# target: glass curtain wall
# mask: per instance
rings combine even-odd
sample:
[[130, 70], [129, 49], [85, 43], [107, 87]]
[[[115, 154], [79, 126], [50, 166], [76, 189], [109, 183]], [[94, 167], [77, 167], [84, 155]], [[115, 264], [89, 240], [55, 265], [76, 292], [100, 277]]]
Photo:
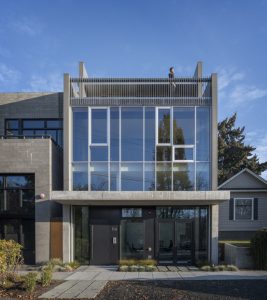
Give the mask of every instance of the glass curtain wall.
[[88, 107], [83, 108], [73, 108], [73, 190], [109, 191], [150, 191], [157, 190], [161, 191], [180, 190], [209, 190], [210, 186], [210, 107]]

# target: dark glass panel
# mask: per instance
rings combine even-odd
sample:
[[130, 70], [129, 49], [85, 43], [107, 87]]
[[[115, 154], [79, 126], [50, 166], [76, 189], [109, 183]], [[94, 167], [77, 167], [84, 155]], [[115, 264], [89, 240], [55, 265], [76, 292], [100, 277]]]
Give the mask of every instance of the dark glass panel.
[[6, 129], [19, 129], [19, 121], [17, 120], [6, 120]]
[[63, 121], [61, 120], [47, 120], [47, 128], [53, 128], [57, 129], [58, 128], [62, 128], [63, 126]]
[[106, 146], [92, 146], [90, 147], [91, 153], [91, 161], [108, 161], [108, 147]]
[[90, 229], [89, 224], [89, 207], [87, 206], [74, 206], [73, 208], [74, 222], [74, 256], [77, 261], [82, 264], [89, 264], [90, 255], [89, 240], [90, 236], [89, 235], [90, 231], [88, 230]]
[[157, 183], [156, 181], [157, 191], [171, 191], [172, 189], [172, 164], [170, 163], [157, 163], [156, 177]]
[[9, 240], [13, 240], [18, 243], [20, 243], [20, 225], [18, 221], [14, 220], [3, 220], [5, 221], [3, 225], [4, 239]]
[[91, 112], [92, 119], [91, 126], [91, 141], [93, 144], [102, 143], [107, 143], [107, 109], [92, 109]]
[[194, 158], [193, 152], [193, 148], [175, 148], [174, 151], [174, 160], [193, 160]]
[[91, 185], [91, 190], [94, 191], [107, 191], [108, 189], [108, 164], [106, 163], [101, 163], [97, 162], [99, 163], [91, 163], [90, 167]]
[[34, 135], [38, 137], [43, 136], [47, 135], [46, 134], [45, 130], [35, 130], [34, 133]]
[[210, 161], [210, 133], [211, 135], [210, 128], [210, 109], [207, 107], [197, 107], [196, 116], [197, 123], [196, 126], [197, 130], [196, 135], [196, 160], [199, 161]]
[[167, 222], [159, 222], [158, 227], [159, 225], [159, 260], [162, 261], [168, 261], [173, 262], [173, 257], [174, 237], [174, 228], [173, 223]]
[[196, 190], [210, 190], [210, 164], [208, 163], [196, 163]]
[[145, 163], [145, 172], [144, 177], [145, 175], [144, 181], [145, 179], [144, 186], [144, 190], [147, 191], [154, 191], [155, 189], [155, 163]]
[[13, 136], [19, 136], [19, 131], [17, 130], [6, 130], [6, 135], [11, 137], [8, 138], [11, 138]]
[[58, 130], [57, 132], [58, 136], [57, 134], [58, 138], [57, 142], [58, 144], [59, 145], [63, 147], [63, 131], [62, 130]]
[[155, 108], [151, 107], [146, 107], [145, 110], [145, 160], [148, 161], [155, 161]]
[[195, 261], [198, 263], [204, 262], [207, 260], [208, 254], [208, 235], [209, 237], [208, 228], [208, 209], [205, 207], [200, 207], [197, 211], [196, 215], [195, 224], [195, 231], [194, 229], [195, 235]]
[[170, 109], [158, 109], [158, 143], [170, 143], [170, 121], [171, 123], [170, 114]]
[[4, 184], [4, 177], [2, 176], [0, 176], [0, 188], [3, 188]]
[[111, 107], [110, 110], [110, 157], [111, 161], [119, 161], [119, 108], [115, 107]]
[[32, 137], [36, 134], [34, 134], [34, 130], [23, 130], [22, 133], [23, 136], [28, 136]]
[[0, 212], [3, 212], [5, 209], [4, 192], [3, 190], [0, 190]]
[[143, 108], [138, 107], [134, 108], [122, 108], [121, 111], [121, 152], [122, 158], [121, 156], [122, 161], [143, 161]]
[[73, 164], [73, 190], [88, 190], [88, 164], [86, 163], [75, 163], [77, 164]]
[[173, 144], [178, 145], [190, 144], [194, 144], [195, 136], [195, 123], [194, 108], [182, 107], [177, 107], [173, 108]]
[[35, 205], [34, 207], [35, 201], [34, 202], [35, 198], [34, 190], [23, 190], [21, 191], [22, 195], [22, 201], [23, 213], [27, 214], [28, 215], [32, 215], [34, 218], [35, 214]]
[[119, 179], [120, 181], [119, 167], [119, 163], [111, 163], [110, 166], [110, 190], [113, 191], [119, 191], [120, 189], [120, 184]]
[[88, 109], [86, 108], [73, 108], [73, 160], [76, 161], [88, 161]]
[[142, 191], [143, 189], [143, 164], [141, 163], [122, 163], [121, 166], [121, 190], [124, 191]]
[[20, 193], [20, 190], [7, 190], [6, 193], [6, 210], [10, 213], [15, 213], [19, 212], [22, 206], [22, 201]]
[[173, 165], [173, 190], [176, 191], [180, 190], [185, 191], [189, 191], [194, 190], [194, 164], [192, 163], [177, 163]]
[[157, 161], [172, 161], [172, 147], [170, 146], [157, 146]]
[[140, 259], [144, 258], [144, 222], [142, 221], [123, 220], [121, 221], [120, 240], [120, 251], [121, 259], [126, 259], [131, 258]]
[[40, 129], [38, 128], [42, 129], [45, 128], [44, 120], [24, 120], [23, 123], [23, 128], [26, 129]]
[[34, 176], [32, 175], [8, 175], [10, 176], [6, 176], [6, 186], [9, 188], [34, 188]]

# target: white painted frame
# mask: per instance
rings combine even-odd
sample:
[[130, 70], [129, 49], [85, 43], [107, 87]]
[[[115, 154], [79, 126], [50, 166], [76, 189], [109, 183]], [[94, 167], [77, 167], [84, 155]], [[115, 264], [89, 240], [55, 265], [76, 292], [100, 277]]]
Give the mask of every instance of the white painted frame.
[[[172, 148], [172, 160], [173, 162], [184, 163], [190, 162], [194, 163], [195, 161], [195, 154], [194, 147], [195, 149], [194, 145], [173, 145]], [[178, 149], [176, 148], [181, 149], [192, 149], [193, 153], [193, 159], [191, 160], [176, 160], [175, 157], [175, 149]]]

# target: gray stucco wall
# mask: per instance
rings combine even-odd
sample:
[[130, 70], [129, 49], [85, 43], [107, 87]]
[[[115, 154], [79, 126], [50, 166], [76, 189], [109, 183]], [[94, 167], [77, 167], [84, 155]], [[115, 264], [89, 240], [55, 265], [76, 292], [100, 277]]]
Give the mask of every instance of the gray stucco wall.
[[231, 192], [231, 198], [237, 198], [241, 197], [250, 198], [258, 198], [258, 220], [229, 220], [229, 201], [222, 202], [219, 206], [219, 231], [255, 231], [263, 227], [267, 227], [267, 192], [253, 192]]
[[[51, 192], [53, 185], [60, 189], [61, 183], [60, 176], [58, 173], [60, 168], [56, 167], [61, 155], [59, 151], [50, 139], [15, 139], [1, 140], [0, 138], [0, 173], [35, 173], [35, 215], [36, 221], [35, 226], [36, 262], [38, 263], [49, 260], [50, 250], [50, 216], [61, 216], [61, 212], [60, 205], [54, 203], [50, 200]], [[40, 194], [42, 193], [46, 194], [44, 199], [40, 199]], [[53, 205], [57, 209], [53, 209], [53, 215], [52, 214], [52, 209]], [[54, 168], [52, 168], [52, 163], [56, 164]]]
[[63, 93], [0, 93], [0, 135], [4, 135], [4, 122], [6, 118], [63, 118]]

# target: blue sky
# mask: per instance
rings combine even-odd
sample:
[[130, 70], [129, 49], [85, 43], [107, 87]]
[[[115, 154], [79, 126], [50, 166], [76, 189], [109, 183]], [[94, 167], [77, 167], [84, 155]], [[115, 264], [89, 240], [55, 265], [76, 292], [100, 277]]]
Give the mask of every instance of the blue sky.
[[[267, 1], [263, 0], [208, 0], [166, 0], [162, 1], [136, 0], [109, 0], [104, 1], [76, 0], [0, 0], [1, 7], [0, 24], [0, 92], [33, 91], [62, 91], [62, 74], [67, 72], [76, 77], [78, 61], [85, 61], [89, 76], [167, 76], [169, 66], [174, 66], [177, 75], [192, 75], [197, 61], [203, 61], [204, 74], [208, 75], [212, 72], [217, 72], [219, 80], [219, 120], [238, 112], [238, 125], [246, 127], [247, 142], [257, 147], [257, 153], [262, 161], [267, 161], [267, 16]], [[263, 175], [267, 178], [267, 172]]]

